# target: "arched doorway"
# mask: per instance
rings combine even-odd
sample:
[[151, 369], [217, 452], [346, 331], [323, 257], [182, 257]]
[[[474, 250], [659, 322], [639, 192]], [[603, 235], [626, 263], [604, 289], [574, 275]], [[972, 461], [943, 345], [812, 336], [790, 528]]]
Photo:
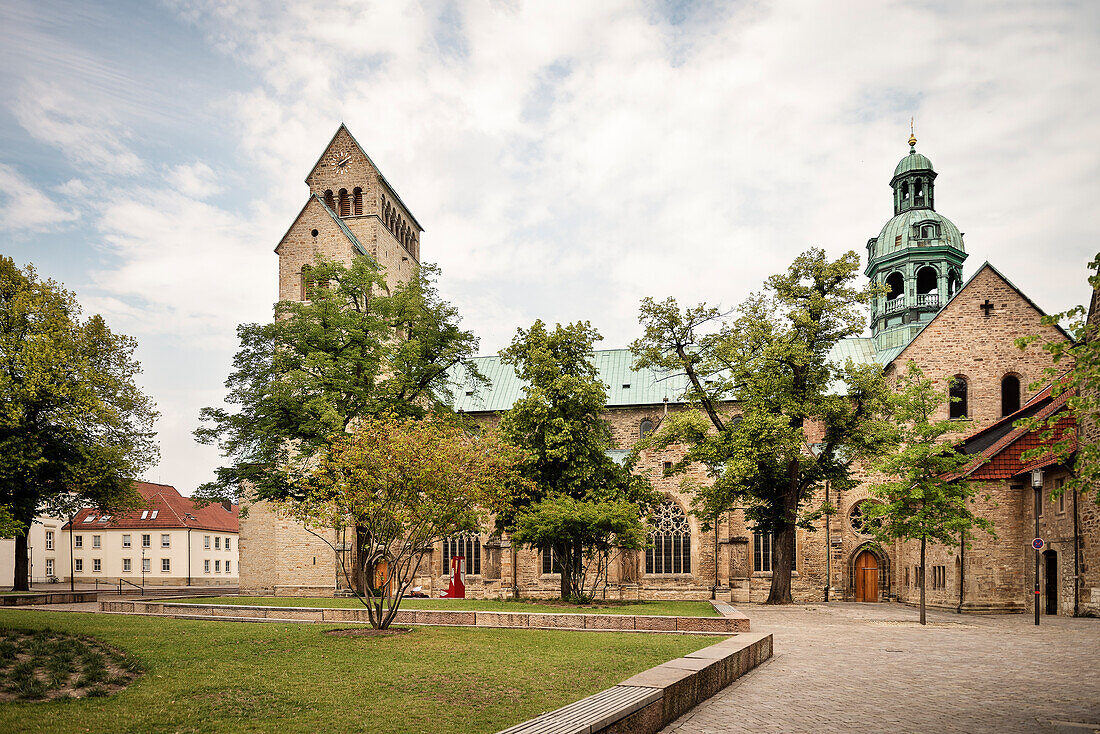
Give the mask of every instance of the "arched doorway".
[[1058, 615], [1058, 565], [1057, 552], [1052, 550], [1048, 550], [1043, 553], [1044, 563], [1045, 589], [1045, 613], [1049, 615]]
[[879, 602], [879, 565], [877, 557], [869, 550], [864, 550], [856, 556], [853, 567], [855, 586], [855, 602]]

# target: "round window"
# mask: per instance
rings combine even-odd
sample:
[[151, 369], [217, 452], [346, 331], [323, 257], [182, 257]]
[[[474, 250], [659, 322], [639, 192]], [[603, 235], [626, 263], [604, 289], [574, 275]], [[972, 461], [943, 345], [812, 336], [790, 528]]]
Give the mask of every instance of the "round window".
[[849, 522], [854, 532], [861, 535], [872, 535], [875, 529], [881, 526], [882, 522], [881, 518], [868, 519], [866, 516], [866, 508], [877, 503], [865, 500], [853, 506], [849, 513]]

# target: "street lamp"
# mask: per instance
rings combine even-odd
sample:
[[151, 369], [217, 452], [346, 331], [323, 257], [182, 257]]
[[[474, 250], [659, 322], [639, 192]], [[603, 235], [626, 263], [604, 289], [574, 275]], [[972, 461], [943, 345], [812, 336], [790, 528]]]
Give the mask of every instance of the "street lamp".
[[1041, 496], [1043, 484], [1043, 472], [1040, 468], [1031, 471], [1031, 485], [1034, 491], [1034, 506], [1035, 532], [1033, 544], [1034, 552], [1034, 623], [1037, 627], [1040, 623], [1040, 580], [1039, 576], [1040, 568], [1040, 541], [1039, 518], [1041, 507]]
[[145, 585], [146, 565], [146, 559], [145, 557], [146, 553], [146, 549], [143, 543], [142, 550], [142, 588], [143, 590]]

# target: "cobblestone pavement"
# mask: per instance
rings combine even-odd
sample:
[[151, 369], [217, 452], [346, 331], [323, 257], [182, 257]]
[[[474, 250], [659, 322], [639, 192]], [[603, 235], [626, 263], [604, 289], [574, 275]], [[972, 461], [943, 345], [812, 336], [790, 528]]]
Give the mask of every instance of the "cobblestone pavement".
[[919, 627], [917, 610], [896, 604], [831, 603], [780, 608], [749, 605], [737, 607], [750, 617], [753, 631], [773, 633], [774, 657], [667, 727], [661, 734], [708, 734], [746, 732], [1091, 732], [1094, 728], [1058, 727], [1052, 722], [1088, 722], [1100, 729], [1100, 619], [1044, 617], [1037, 629], [1030, 615], [975, 616], [929, 611], [929, 626]]

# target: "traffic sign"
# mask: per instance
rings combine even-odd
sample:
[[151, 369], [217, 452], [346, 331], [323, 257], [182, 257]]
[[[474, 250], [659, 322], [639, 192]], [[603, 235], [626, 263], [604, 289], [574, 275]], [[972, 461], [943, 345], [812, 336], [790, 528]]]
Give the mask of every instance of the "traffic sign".
[[1041, 550], [1044, 546], [1044, 542], [1042, 538], [1035, 538], [1032, 542], [1032, 546], [1036, 551]]

